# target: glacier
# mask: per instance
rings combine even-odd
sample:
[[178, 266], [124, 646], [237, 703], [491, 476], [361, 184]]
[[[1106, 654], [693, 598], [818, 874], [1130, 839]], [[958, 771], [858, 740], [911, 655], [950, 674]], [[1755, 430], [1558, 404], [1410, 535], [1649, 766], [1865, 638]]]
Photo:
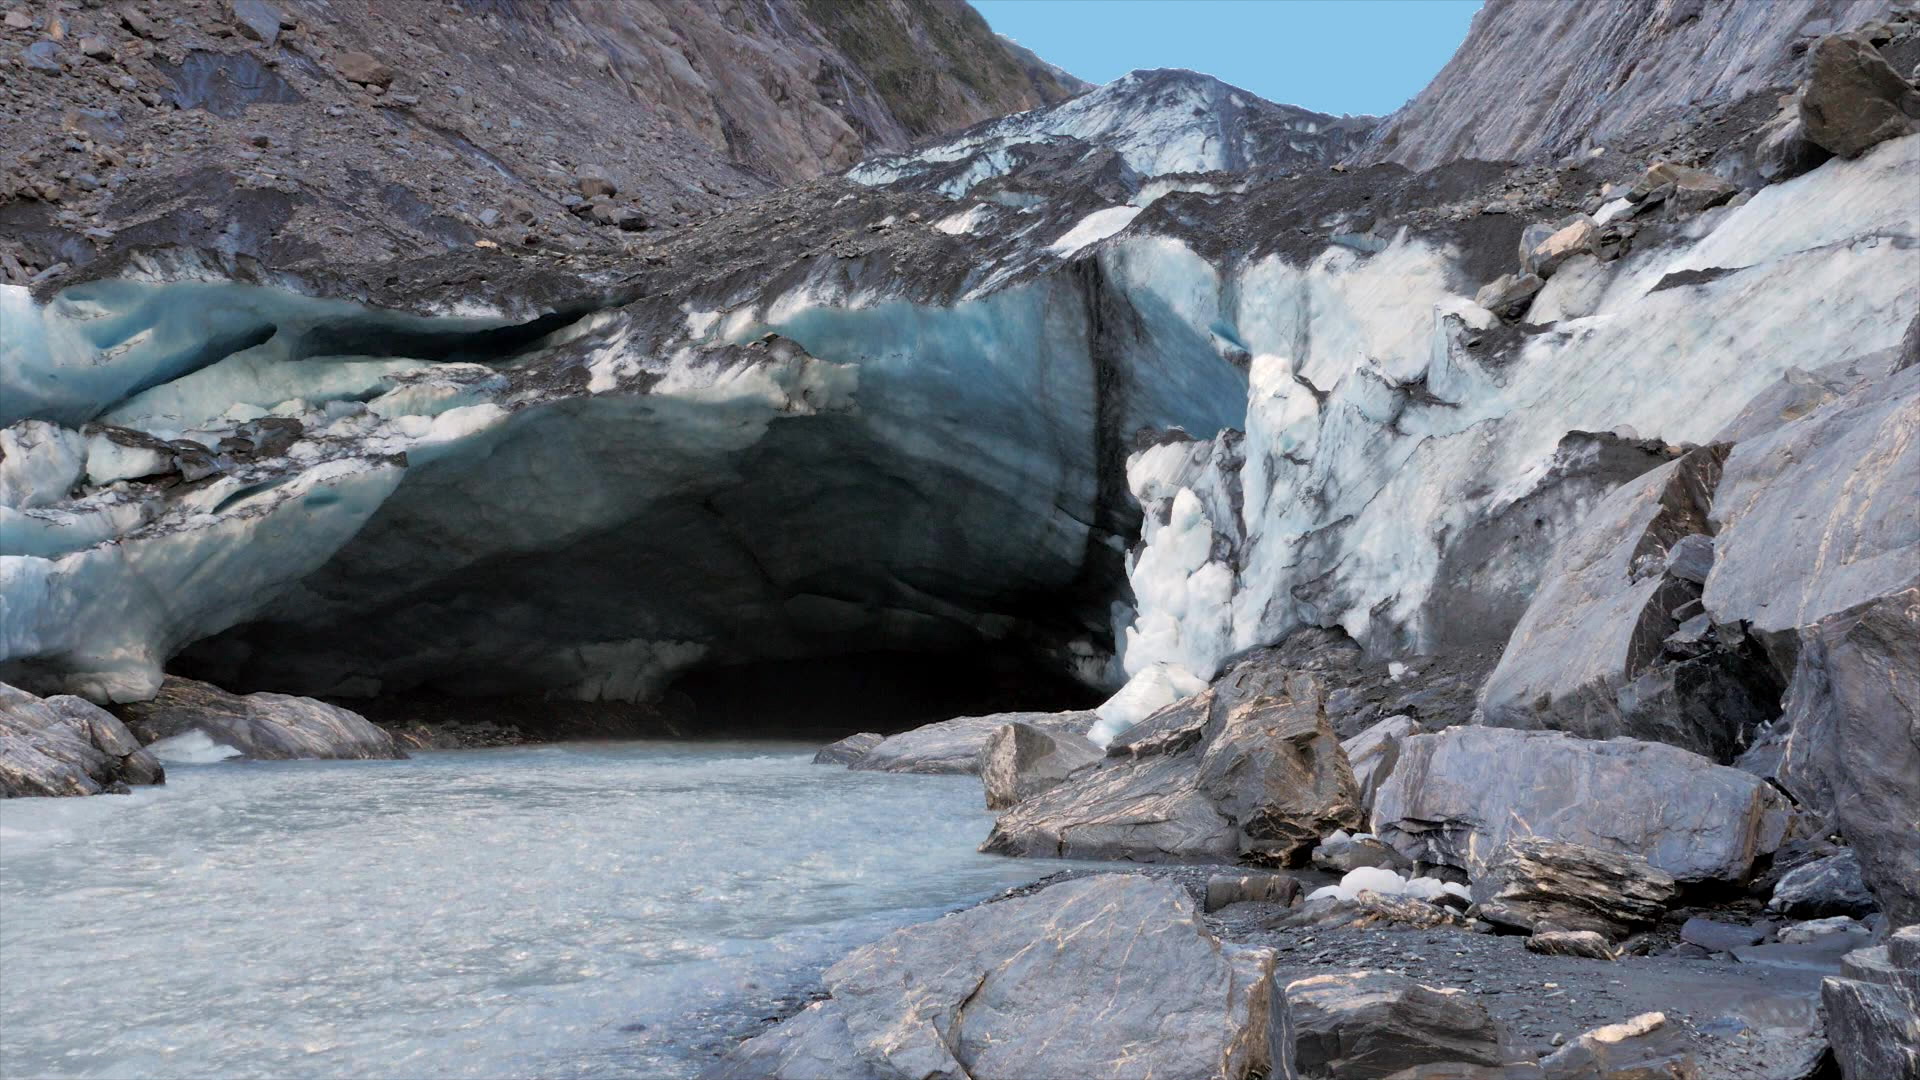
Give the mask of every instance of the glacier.
[[425, 691], [646, 701], [692, 670], [870, 653], [1000, 648], [1031, 657], [1105, 695], [1099, 736], [1205, 687], [1233, 654], [1306, 626], [1337, 627], [1387, 657], [1501, 642], [1519, 617], [1553, 542], [1613, 487], [1714, 434], [1778, 379], [1896, 345], [1920, 301], [1920, 227], [1909, 195], [1920, 139], [1901, 138], [1686, 220], [1651, 222], [1622, 259], [1572, 258], [1511, 321], [1476, 305], [1478, 287], [1514, 265], [1523, 219], [1480, 211], [1505, 167], [1471, 161], [1420, 174], [1392, 165], [1328, 172], [1366, 128], [1264, 104], [1198, 75], [1156, 72], [785, 191], [668, 238], [641, 264], [587, 268], [527, 255], [507, 274], [479, 250], [414, 265], [295, 275], [191, 250], [146, 251], [56, 291], [1, 288], [0, 679], [117, 702], [150, 696], [170, 664], [226, 685], [345, 697]]

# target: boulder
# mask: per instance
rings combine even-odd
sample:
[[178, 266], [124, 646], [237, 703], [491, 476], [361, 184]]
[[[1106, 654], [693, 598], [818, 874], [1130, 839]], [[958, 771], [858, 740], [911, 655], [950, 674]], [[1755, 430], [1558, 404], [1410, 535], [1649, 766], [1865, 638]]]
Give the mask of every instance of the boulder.
[[1880, 142], [1912, 133], [1920, 110], [1920, 96], [1864, 36], [1841, 33], [1823, 38], [1812, 49], [1810, 77], [1800, 101], [1801, 126], [1805, 139], [1840, 157], [1855, 157]]
[[1204, 905], [1207, 912], [1213, 912], [1234, 903], [1253, 902], [1291, 906], [1299, 897], [1300, 887], [1297, 879], [1285, 873], [1219, 874], [1209, 877], [1206, 884]]
[[82, 699], [62, 694], [44, 699], [0, 682], [0, 797], [89, 795], [164, 782], [164, 768], [113, 715]]
[[1532, 273], [1504, 275], [1482, 287], [1475, 296], [1476, 304], [1502, 318], [1515, 319], [1525, 314], [1534, 296], [1546, 285], [1543, 279]]
[[1831, 916], [1826, 918], [1802, 921], [1783, 928], [1776, 935], [1781, 943], [1790, 945], [1807, 944], [1837, 934], [1848, 934], [1865, 935], [1870, 932], [1865, 925], [1848, 916]]
[[1800, 630], [1831, 615], [1920, 584], [1920, 516], [1910, 512], [1913, 478], [1920, 475], [1920, 441], [1909, 437], [1920, 425], [1920, 368], [1908, 368], [1883, 379], [1871, 380], [1795, 421], [1740, 442], [1727, 457], [1711, 506], [1716, 558], [1702, 597], [1705, 607], [1719, 623], [1745, 622], [1772, 650], [1782, 671], [1790, 670]]
[[1549, 277], [1565, 262], [1576, 255], [1590, 253], [1597, 228], [1593, 219], [1582, 213], [1566, 219], [1522, 253], [1522, 266], [1524, 271], [1544, 279]]
[[1278, 928], [1358, 929], [1386, 925], [1425, 929], [1445, 926], [1464, 927], [1468, 921], [1449, 907], [1418, 897], [1406, 895], [1389, 895], [1369, 890], [1361, 890], [1351, 895], [1329, 895], [1307, 900], [1273, 923]]
[[1354, 776], [1363, 813], [1370, 814], [1378, 791], [1397, 763], [1401, 741], [1419, 730], [1411, 716], [1397, 715], [1380, 721], [1341, 743]]
[[611, 197], [617, 194], [619, 190], [618, 185], [603, 173], [595, 172], [583, 172], [576, 179], [577, 190], [583, 198], [592, 199], [598, 196]]
[[1920, 922], [1920, 845], [1913, 840], [1920, 823], [1920, 588], [1910, 588], [1825, 618], [1802, 632], [1784, 723], [1789, 731], [1780, 770], [1782, 783], [1804, 804], [1827, 811], [1857, 858], [1862, 880], [1894, 927]]
[[263, 0], [231, 0], [230, 7], [234, 20], [243, 34], [259, 42], [267, 48], [272, 48], [277, 41], [282, 25], [282, 16], [278, 9]]
[[1380, 792], [1373, 816], [1373, 833], [1415, 861], [1450, 866], [1477, 877], [1491, 857], [1515, 836], [1533, 835], [1646, 858], [1652, 866], [1681, 882], [1747, 880], [1757, 858], [1779, 847], [1789, 818], [1787, 802], [1763, 779], [1672, 746], [1629, 739], [1588, 741], [1560, 733], [1467, 726], [1408, 738], [1402, 746], [1401, 761]]
[[987, 809], [1004, 810], [1030, 796], [1057, 786], [1076, 773], [1103, 759], [1106, 752], [1084, 736], [1068, 731], [1049, 732], [1029, 724], [1015, 722], [1003, 725], [989, 739], [983, 753], [981, 770]]
[[989, 853], [1069, 857], [1116, 857], [1142, 860], [1247, 858], [1270, 864], [1297, 865], [1324, 834], [1359, 826], [1361, 818], [1355, 782], [1324, 715], [1324, 685], [1315, 675], [1290, 676], [1282, 696], [1260, 696], [1232, 705], [1232, 696], [1209, 692], [1183, 710], [1178, 705], [1142, 722], [1145, 732], [1128, 731], [1128, 741], [1109, 746], [1107, 759], [1062, 784], [1023, 801], [1001, 817], [981, 850]]
[[1503, 844], [1471, 886], [1477, 916], [1490, 922], [1532, 932], [1544, 927], [1597, 932], [1616, 939], [1659, 920], [1679, 892], [1675, 880], [1636, 854], [1610, 851], [1536, 836], [1518, 836]]
[[1920, 1077], [1920, 926], [1909, 926], [1890, 934], [1884, 945], [1852, 951], [1843, 957], [1839, 976], [1824, 978], [1821, 987], [1821, 1010], [1834, 1057], [1845, 1080], [1877, 1080], [1882, 1077]]
[[1060, 731], [1084, 736], [1097, 719], [1094, 713], [1085, 711], [1055, 713], [1025, 712], [954, 718], [929, 724], [886, 738], [849, 766], [855, 770], [939, 774], [979, 774], [987, 743], [999, 729], [1010, 723], [1022, 723], [1046, 732]]
[[826, 746], [817, 752], [813, 759], [813, 764], [835, 764], [850, 765], [869, 752], [883, 741], [885, 736], [870, 731], [851, 735]]
[[1294, 1074], [1285, 998], [1273, 981], [1275, 958], [1271, 950], [1224, 944], [1208, 931], [1183, 888], [1135, 875], [1095, 875], [900, 930], [847, 956], [824, 974], [828, 998], [733, 1051], [709, 1076], [761, 1080], [816, 1080], [820, 1077], [1071, 1077], [1152, 1076], [1159, 1080]]
[[349, 50], [339, 54], [334, 58], [335, 67], [344, 78], [353, 83], [384, 88], [392, 84], [395, 74], [390, 67], [367, 52]]
[[1775, 886], [1768, 904], [1769, 910], [1800, 918], [1816, 918], [1832, 916], [1864, 916], [1876, 910], [1876, 905], [1863, 880], [1857, 855], [1850, 851], [1815, 860], [1795, 868], [1782, 876]]
[[146, 745], [195, 731], [254, 759], [394, 759], [407, 757], [389, 734], [356, 713], [314, 699], [274, 693], [232, 694], [204, 682], [168, 675], [153, 700], [115, 706], [128, 728]]
[[1766, 936], [1766, 932], [1759, 928], [1734, 924], [1696, 916], [1688, 918], [1681, 928], [1680, 935], [1683, 941], [1696, 945], [1711, 952], [1729, 952], [1737, 948], [1759, 944]]
[[1690, 1040], [1681, 1026], [1668, 1024], [1664, 1013], [1644, 1013], [1620, 1023], [1608, 1025], [1586, 1032], [1539, 1062], [1541, 1080], [1708, 1080], [1694, 1060]]
[[1714, 557], [1708, 515], [1728, 448], [1701, 447], [1612, 491], [1558, 547], [1482, 694], [1482, 722], [1501, 727], [1564, 730], [1593, 740], [1624, 736], [1670, 743], [1730, 764], [1779, 711], [1779, 688], [1767, 659], [1738, 632], [1720, 633], [1709, 620], [1687, 627], [1674, 614], [1695, 604]]
[[1617, 952], [1605, 935], [1591, 930], [1565, 930], [1546, 929], [1536, 931], [1527, 938], [1525, 946], [1529, 951], [1543, 954], [1612, 961], [1617, 958]]
[[1289, 983], [1284, 991], [1293, 1029], [1295, 1066], [1301, 1078], [1336, 1077], [1342, 1080], [1375, 1080], [1411, 1066], [1433, 1062], [1467, 1062], [1494, 1066], [1502, 1062], [1500, 1029], [1482, 1005], [1462, 990], [1427, 987], [1405, 976], [1380, 970], [1313, 976]]

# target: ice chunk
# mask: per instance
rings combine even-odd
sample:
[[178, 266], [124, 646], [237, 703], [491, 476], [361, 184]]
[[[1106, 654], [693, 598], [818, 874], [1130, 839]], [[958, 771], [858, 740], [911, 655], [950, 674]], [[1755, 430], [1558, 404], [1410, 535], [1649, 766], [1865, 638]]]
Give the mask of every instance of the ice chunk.
[[1050, 245], [1047, 250], [1064, 257], [1072, 255], [1082, 249], [1120, 232], [1141, 212], [1142, 207], [1123, 205], [1096, 211], [1088, 215]]
[[66, 499], [71, 489], [78, 483], [85, 466], [86, 445], [79, 434], [43, 420], [27, 420], [0, 430], [0, 506], [22, 509], [49, 506]]
[[203, 729], [195, 728], [181, 734], [157, 740], [147, 745], [146, 750], [164, 763], [173, 764], [209, 764], [243, 756], [241, 751], [231, 746], [216, 742]]

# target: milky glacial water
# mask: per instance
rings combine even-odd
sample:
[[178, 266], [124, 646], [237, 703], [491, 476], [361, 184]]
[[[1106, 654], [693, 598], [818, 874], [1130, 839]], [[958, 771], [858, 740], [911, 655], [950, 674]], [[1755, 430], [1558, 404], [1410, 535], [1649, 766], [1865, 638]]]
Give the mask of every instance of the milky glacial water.
[[808, 762], [814, 747], [795, 744], [639, 742], [420, 753], [411, 761], [174, 764], [166, 786], [124, 797], [0, 800], [0, 1077], [681, 1077], [695, 1075], [731, 1037], [818, 983], [818, 972], [853, 946], [1059, 867], [975, 853], [990, 826], [977, 779], [856, 773]]

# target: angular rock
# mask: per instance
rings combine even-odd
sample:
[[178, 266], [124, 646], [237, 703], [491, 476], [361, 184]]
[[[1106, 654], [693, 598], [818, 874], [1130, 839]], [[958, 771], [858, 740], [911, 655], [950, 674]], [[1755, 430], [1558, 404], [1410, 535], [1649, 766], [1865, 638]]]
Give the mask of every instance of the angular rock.
[[1681, 928], [1680, 935], [1683, 941], [1697, 945], [1711, 952], [1728, 952], [1738, 948], [1758, 944], [1765, 939], [1765, 932], [1754, 927], [1738, 925], [1696, 916], [1688, 919]]
[[128, 727], [146, 745], [198, 730], [216, 743], [232, 747], [245, 756], [257, 759], [397, 759], [407, 757], [388, 733], [354, 712], [309, 698], [274, 693], [232, 694], [203, 682], [168, 675], [155, 699], [115, 707]]
[[1545, 954], [1612, 961], [1617, 958], [1617, 953], [1605, 935], [1589, 930], [1541, 930], [1529, 935], [1525, 944], [1528, 951]]
[[282, 16], [279, 10], [264, 0], [231, 0], [230, 6], [232, 14], [242, 33], [271, 49], [277, 41], [282, 25]]
[[993, 810], [1006, 809], [1033, 795], [1057, 786], [1076, 773], [1104, 759], [1106, 751], [1083, 736], [1069, 731], [1046, 731], [1032, 725], [1018, 722], [1004, 725], [990, 737], [984, 750], [981, 770], [987, 808]]
[[600, 196], [611, 197], [618, 194], [619, 189], [616, 183], [602, 173], [594, 172], [586, 172], [579, 175], [576, 180], [576, 186], [582, 198], [591, 199]]
[[0, 797], [89, 795], [164, 782], [164, 769], [115, 717], [85, 700], [61, 694], [44, 699], [0, 682]]
[[1884, 945], [1848, 952], [1842, 960], [1840, 976], [1822, 979], [1821, 1010], [1834, 1057], [1845, 1080], [1920, 1076], [1920, 926], [1909, 926], [1892, 933]]
[[1597, 229], [1593, 219], [1583, 214], [1574, 216], [1562, 222], [1523, 254], [1522, 265], [1524, 271], [1544, 279], [1550, 277], [1562, 264], [1576, 255], [1590, 253]]
[[1287, 680], [1287, 696], [1257, 698], [1229, 707], [1217, 693], [1181, 713], [1187, 721], [1108, 748], [1108, 759], [1062, 784], [1022, 802], [1000, 818], [981, 850], [989, 853], [1070, 857], [1117, 857], [1145, 860], [1244, 857], [1274, 864], [1297, 864], [1323, 834], [1358, 827], [1361, 817], [1353, 776], [1323, 714], [1324, 686], [1315, 676], [1299, 675]]
[[1706, 170], [1671, 165], [1664, 163], [1649, 171], [1649, 177], [1662, 177], [1662, 186], [1668, 190], [1665, 199], [1671, 213], [1687, 215], [1696, 213], [1726, 203], [1739, 194], [1740, 187]]
[[1379, 794], [1371, 831], [1414, 861], [1450, 866], [1477, 875], [1494, 853], [1516, 836], [1532, 835], [1638, 856], [1681, 882], [1747, 879], [1756, 858], [1779, 847], [1787, 826], [1787, 804], [1766, 781], [1743, 771], [1718, 765], [1677, 747], [1626, 739], [1601, 742], [1574, 738], [1565, 734], [1472, 726], [1410, 737], [1402, 746], [1401, 761]]
[[345, 51], [334, 57], [334, 64], [341, 75], [351, 82], [367, 86], [387, 87], [391, 84], [395, 76], [393, 69], [370, 54], [362, 51]]
[[814, 764], [837, 764], [850, 765], [885, 740], [885, 736], [870, 731], [851, 735], [826, 746], [817, 752], [812, 760]]
[[1291, 906], [1300, 895], [1300, 884], [1293, 876], [1281, 873], [1262, 873], [1243, 875], [1223, 874], [1210, 876], [1206, 884], [1204, 908], [1208, 912], [1213, 912], [1234, 903], [1255, 902]]
[[1543, 279], [1531, 273], [1504, 275], [1483, 287], [1476, 293], [1475, 302], [1481, 307], [1505, 319], [1514, 319], [1524, 315], [1534, 296], [1546, 285]]
[[1273, 981], [1274, 955], [1270, 950], [1223, 944], [1206, 930], [1184, 889], [1135, 875], [1100, 875], [1059, 884], [1032, 895], [977, 907], [902, 930], [851, 954], [826, 972], [828, 999], [738, 1048], [709, 1076], [734, 1078], [903, 1077], [1056, 1077], [1151, 1076], [1170, 1080], [1294, 1074], [1285, 998]]
[[1799, 635], [1800, 645], [1784, 723], [1789, 731], [1781, 765], [1781, 781], [1804, 804], [1828, 811], [1858, 860], [1862, 880], [1894, 927], [1920, 922], [1920, 844], [1914, 843], [1916, 823], [1920, 821], [1920, 588], [1910, 588], [1820, 620]]
[[939, 774], [979, 774], [987, 743], [1000, 728], [1010, 723], [1023, 723], [1045, 732], [1059, 731], [1084, 736], [1097, 719], [1092, 712], [1068, 712], [1056, 713], [1028, 712], [954, 718], [929, 724], [888, 737], [850, 765], [855, 770]]
[[1539, 1062], [1541, 1080], [1708, 1080], [1694, 1060], [1691, 1044], [1683, 1028], [1668, 1024], [1663, 1012], [1641, 1014], [1626, 1021], [1590, 1030]]
[[1858, 856], [1851, 850], [1804, 864], [1788, 872], [1776, 884], [1768, 904], [1769, 910], [1800, 918], [1817, 918], [1833, 916], [1865, 916], [1878, 908], [1863, 881]]
[[1825, 918], [1804, 921], [1782, 928], [1776, 936], [1782, 944], [1793, 945], [1808, 944], [1836, 934], [1848, 934], [1865, 935], [1869, 932], [1866, 926], [1848, 916], [1833, 916]]
[[1416, 897], [1401, 895], [1387, 895], [1369, 890], [1362, 890], [1352, 897], [1330, 896], [1305, 901], [1287, 915], [1275, 921], [1274, 926], [1284, 928], [1337, 928], [1360, 929], [1380, 925], [1408, 926], [1417, 929], [1429, 929], [1442, 926], [1465, 927], [1468, 921], [1448, 907]]
[[1880, 142], [1912, 133], [1920, 110], [1920, 93], [1896, 72], [1864, 36], [1843, 33], [1822, 38], [1812, 50], [1810, 78], [1800, 102], [1800, 120], [1805, 139], [1840, 157], [1854, 157]]
[[1411, 716], [1397, 715], [1380, 721], [1341, 744], [1354, 775], [1363, 813], [1370, 815], [1378, 791], [1392, 771], [1398, 760], [1401, 741], [1419, 730]]
[[1558, 549], [1483, 691], [1482, 722], [1503, 727], [1564, 730], [1593, 740], [1626, 736], [1669, 743], [1730, 763], [1778, 713], [1779, 690], [1767, 660], [1742, 641], [1722, 648], [1717, 642], [1671, 656], [1666, 644], [1680, 626], [1672, 613], [1698, 598], [1703, 556], [1699, 549], [1727, 448], [1706, 446], [1609, 493]]
[[1287, 984], [1285, 994], [1293, 1025], [1295, 1066], [1301, 1078], [1336, 1077], [1342, 1080], [1374, 1080], [1412, 1066], [1435, 1062], [1502, 1063], [1500, 1028], [1482, 1005], [1460, 990], [1432, 988], [1401, 975], [1377, 970], [1308, 977]]
[[62, 51], [59, 45], [54, 41], [43, 39], [27, 47], [21, 54], [22, 63], [30, 70], [45, 74], [58, 75], [63, 74]]
[[1635, 854], [1603, 851], [1589, 846], [1524, 835], [1508, 841], [1491, 859], [1484, 873], [1473, 880], [1472, 892], [1480, 919], [1533, 932], [1543, 927], [1594, 931], [1616, 939], [1659, 920], [1679, 891], [1674, 879]]
[[1711, 536], [1695, 533], [1683, 537], [1672, 544], [1667, 553], [1666, 572], [1673, 577], [1698, 585], [1704, 585], [1712, 569], [1714, 557], [1714, 541]]

